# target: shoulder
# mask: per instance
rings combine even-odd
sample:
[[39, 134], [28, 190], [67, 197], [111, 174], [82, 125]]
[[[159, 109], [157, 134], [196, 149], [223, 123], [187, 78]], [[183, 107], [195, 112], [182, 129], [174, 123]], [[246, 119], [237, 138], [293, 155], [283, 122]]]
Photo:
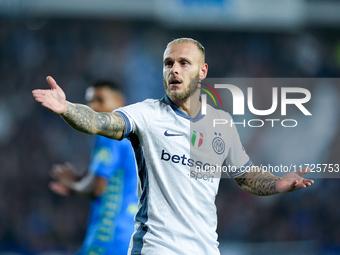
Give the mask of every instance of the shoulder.
[[124, 137], [128, 137], [131, 132], [137, 131], [141, 133], [148, 127], [150, 123], [160, 115], [161, 111], [165, 104], [161, 100], [153, 99], [147, 99], [137, 103], [122, 107], [114, 111], [119, 114], [123, 117], [126, 125], [124, 135]]
[[160, 105], [162, 102], [162, 100], [158, 99], [147, 99], [145, 100], [134, 104], [128, 105], [130, 106], [134, 105], [137, 106], [150, 107], [154, 107], [156, 105]]
[[127, 117], [136, 121], [148, 122], [158, 116], [162, 108], [165, 105], [161, 100], [157, 99], [147, 99], [143, 101], [133, 104], [128, 105], [120, 108], [115, 111], [116, 112], [127, 116]]
[[234, 135], [235, 133], [233, 132], [237, 132], [237, 128], [234, 122], [233, 118], [229, 113], [225, 111], [220, 109], [216, 109], [211, 106], [207, 105], [207, 113], [205, 118], [205, 123], [212, 123], [213, 127], [217, 130], [222, 133], [222, 132], [229, 135]]
[[223, 110], [219, 109], [216, 109], [211, 106], [212, 105], [207, 105], [207, 115], [211, 115], [210, 116], [223, 118], [229, 120], [233, 119], [232, 118], [231, 115], [227, 112]]
[[120, 108], [115, 111], [124, 111], [128, 112], [135, 111], [139, 112], [142, 111], [155, 111], [160, 107], [162, 103], [161, 100], [155, 99], [146, 99], [144, 101], [128, 105]]

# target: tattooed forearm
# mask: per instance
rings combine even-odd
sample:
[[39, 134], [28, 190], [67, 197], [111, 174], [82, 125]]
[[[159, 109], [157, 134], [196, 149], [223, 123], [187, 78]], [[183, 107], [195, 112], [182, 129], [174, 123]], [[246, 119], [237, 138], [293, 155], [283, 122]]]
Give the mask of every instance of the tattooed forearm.
[[101, 113], [97, 115], [96, 120], [96, 127], [98, 131], [97, 133], [106, 137], [114, 139], [121, 139], [123, 135], [125, 126], [125, 123], [123, 119], [120, 114], [114, 113]]
[[105, 136], [114, 139], [119, 139], [122, 137], [125, 125], [124, 121], [120, 115], [115, 113], [99, 113], [94, 111], [89, 107], [84, 105], [67, 102], [67, 109], [66, 113], [61, 116], [70, 126], [79, 131], [89, 134], [97, 134]]
[[242, 175], [243, 176], [239, 178], [235, 178], [235, 180], [240, 187], [244, 190], [248, 192], [256, 195], [263, 196], [273, 195], [278, 193], [276, 190], [276, 182], [282, 178], [273, 175], [273, 174], [266, 172], [264, 172], [260, 169], [256, 167], [252, 167], [251, 170]]
[[90, 107], [83, 105], [74, 104], [69, 102], [67, 102], [67, 108], [66, 113], [61, 115], [64, 120], [72, 127], [79, 131], [90, 134], [94, 134], [95, 133], [94, 128], [94, 124], [93, 120], [95, 119], [96, 112], [91, 109]]

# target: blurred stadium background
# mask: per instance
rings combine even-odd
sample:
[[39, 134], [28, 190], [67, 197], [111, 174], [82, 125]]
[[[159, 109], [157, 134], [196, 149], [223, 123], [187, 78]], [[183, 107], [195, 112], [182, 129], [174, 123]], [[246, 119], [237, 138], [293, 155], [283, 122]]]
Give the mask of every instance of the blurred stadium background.
[[[84, 172], [88, 164], [93, 137], [75, 131], [66, 125], [61, 118], [51, 113], [36, 103], [31, 94], [32, 89], [48, 87], [44, 79], [48, 75], [53, 76], [66, 92], [69, 101], [84, 103], [84, 92], [89, 83], [101, 78], [118, 80], [123, 85], [129, 104], [149, 98], [161, 98], [164, 93], [162, 82], [162, 56], [166, 43], [174, 38], [185, 36], [197, 39], [206, 47], [209, 77], [247, 77], [256, 78], [271, 77], [338, 78], [340, 74], [340, 2], [327, 0], [100, 0], [93, 1], [86, 0], [0, 0], [0, 254], [73, 254], [81, 244], [85, 232], [89, 203], [88, 199], [76, 197], [60, 198], [48, 189], [51, 164], [70, 161]], [[340, 179], [317, 179], [315, 186], [302, 191], [270, 197], [255, 197], [240, 190], [232, 180], [224, 179], [221, 183], [220, 191], [216, 201], [219, 219], [218, 230], [221, 254], [237, 255], [250, 254], [340, 254]], [[260, 132], [253, 134], [241, 134], [244, 145], [254, 162], [266, 163], [276, 147], [302, 156], [311, 152], [316, 161], [322, 163], [339, 163], [340, 152], [339, 89], [336, 85], [324, 84], [311, 92], [324, 95], [317, 106], [330, 105], [331, 110], [320, 119], [323, 128], [311, 134], [320, 137], [320, 144], [311, 143], [307, 137], [280, 144], [280, 139], [289, 139], [277, 133], [272, 133], [270, 138]], [[310, 130], [321, 126], [312, 124]]]

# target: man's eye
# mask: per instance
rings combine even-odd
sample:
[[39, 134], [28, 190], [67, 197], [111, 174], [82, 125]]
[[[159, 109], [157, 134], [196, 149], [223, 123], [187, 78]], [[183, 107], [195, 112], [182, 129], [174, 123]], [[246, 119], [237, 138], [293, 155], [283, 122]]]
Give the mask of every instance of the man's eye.
[[98, 103], [102, 104], [104, 101], [104, 99], [100, 97], [98, 97], [93, 99], [92, 98], [91, 103]]
[[184, 61], [180, 63], [184, 66], [188, 64], [188, 62]]
[[166, 63], [165, 64], [166, 67], [171, 67], [172, 66], [172, 62], [168, 62]]

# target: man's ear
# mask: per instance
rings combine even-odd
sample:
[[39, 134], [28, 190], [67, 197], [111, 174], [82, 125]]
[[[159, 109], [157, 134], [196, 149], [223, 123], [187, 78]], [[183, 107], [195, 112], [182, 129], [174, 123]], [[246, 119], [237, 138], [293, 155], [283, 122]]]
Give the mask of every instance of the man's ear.
[[200, 69], [199, 76], [200, 80], [204, 80], [202, 79], [206, 78], [208, 71], [208, 65], [209, 64], [205, 63], [203, 64], [202, 64]]

